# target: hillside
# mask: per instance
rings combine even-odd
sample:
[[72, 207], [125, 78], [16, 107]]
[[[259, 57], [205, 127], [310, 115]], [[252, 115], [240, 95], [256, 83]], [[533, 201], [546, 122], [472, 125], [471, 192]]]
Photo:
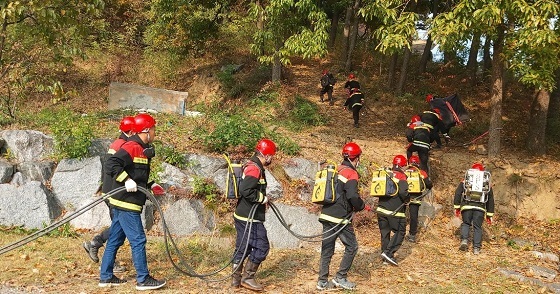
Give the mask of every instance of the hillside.
[[[384, 266], [380, 257], [379, 233], [375, 213], [362, 212], [355, 221], [360, 250], [348, 277], [359, 284], [356, 293], [537, 293], [548, 293], [551, 289], [505, 277], [498, 270], [507, 269], [532, 277], [531, 265], [557, 270], [559, 264], [534, 257], [529, 251], [534, 250], [558, 254], [559, 242], [556, 233], [560, 228], [557, 209], [549, 203], [557, 203], [557, 197], [530, 199], [534, 206], [515, 207], [517, 215], [502, 213], [512, 207], [509, 193], [500, 193], [494, 226], [485, 226], [483, 253], [478, 256], [458, 250], [459, 241], [452, 217], [451, 197], [465, 170], [474, 162], [483, 161], [495, 174], [497, 190], [509, 191], [511, 184], [506, 177], [514, 171], [524, 174], [543, 173], [555, 180], [558, 162], [550, 158], [530, 158], [519, 151], [522, 140], [518, 135], [523, 130], [517, 125], [506, 123], [503, 156], [497, 161], [489, 162], [471, 146], [460, 146], [480, 135], [489, 112], [481, 96], [489, 95], [482, 88], [472, 89], [458, 76], [448, 75], [444, 81], [437, 81], [436, 77], [411, 78], [410, 85], [418, 83], [413, 96], [403, 99], [384, 94], [382, 78], [363, 74], [357, 75], [366, 93], [367, 108], [362, 114], [360, 128], [352, 128], [352, 114], [342, 108], [344, 74], [338, 74], [339, 82], [335, 88], [336, 101], [334, 107], [318, 101], [320, 71], [328, 64], [301, 63], [291, 67], [280, 94], [282, 104], [297, 94], [317, 104], [322, 114], [330, 119], [328, 124], [293, 133], [280, 127], [276, 129], [288, 135], [302, 147], [301, 156], [315, 160], [330, 159], [339, 160], [341, 145], [349, 138], [358, 143], [364, 151], [362, 164], [388, 165], [395, 154], [405, 154], [404, 126], [411, 115], [423, 109], [423, 89], [433, 90], [443, 96], [459, 91], [475, 122], [454, 129], [451, 133], [453, 139], [449, 145], [431, 153], [431, 163], [435, 201], [443, 206], [442, 212], [421, 231], [418, 244], [405, 242], [397, 255], [400, 267]], [[130, 282], [117, 290], [101, 290], [97, 288], [98, 266], [89, 260], [81, 247], [81, 241], [90, 239], [93, 232], [82, 232], [78, 238], [61, 238], [45, 237], [6, 255], [0, 260], [0, 290], [18, 288], [27, 293], [47, 292], [52, 293], [133, 293], [134, 270], [130, 270], [124, 275]], [[319, 254], [316, 245], [313, 249], [272, 250], [257, 277], [269, 293], [315, 293]], [[169, 280], [167, 287], [156, 293], [251, 293], [244, 290], [233, 291], [227, 287], [228, 282], [210, 283], [181, 275], [167, 262], [160, 237], [150, 235], [147, 247], [150, 268], [155, 277], [165, 277]], [[178, 75], [183, 78], [192, 77], [189, 81], [173, 88], [190, 92], [194, 103], [201, 101], [210, 104], [220, 87], [215, 79], [204, 74], [209, 71], [208, 67], [188, 69]], [[158, 134], [160, 140], [175, 143], [186, 141], [184, 150], [194, 150], [197, 146], [184, 138], [177, 138], [172, 131]], [[68, 102], [86, 113], [104, 107], [87, 100]], [[12, 231], [1, 232], [3, 245], [23, 237]], [[123, 246], [119, 255], [128, 267], [132, 268], [129, 246]], [[506, 99], [520, 102], [512, 106], [524, 110], [523, 98], [511, 91]], [[522, 114], [514, 111], [505, 111], [506, 121], [517, 121]], [[335, 272], [342, 253], [338, 250], [331, 264], [331, 274]], [[96, 87], [89, 95], [103, 93], [104, 89]], [[555, 194], [557, 187], [550, 185], [549, 194]], [[286, 160], [288, 156], [280, 154], [276, 161]], [[539, 211], [547, 211], [547, 217], [538, 216]], [[539, 186], [534, 189], [548, 190], [549, 186]], [[193, 238], [196, 242], [205, 242], [204, 238]], [[547, 282], [560, 283], [559, 277]], [[180, 135], [188, 137], [189, 131], [183, 131]], [[485, 137], [476, 143], [484, 144]], [[287, 199], [295, 199], [290, 195], [286, 195]]]

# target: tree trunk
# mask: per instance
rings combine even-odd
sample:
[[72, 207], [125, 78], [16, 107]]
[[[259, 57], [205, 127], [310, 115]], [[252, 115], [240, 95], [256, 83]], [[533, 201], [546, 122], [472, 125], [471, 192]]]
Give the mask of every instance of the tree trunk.
[[330, 50], [334, 49], [337, 33], [338, 25], [340, 17], [340, 12], [338, 9], [334, 9], [333, 14], [333, 16], [331, 22], [329, 37], [329, 41], [328, 46]]
[[[258, 31], [263, 31], [264, 29], [264, 9], [261, 4], [259, 0], [257, 0], [256, 3], [257, 6], [259, 11], [258, 10], [257, 22], [256, 26]], [[258, 45], [258, 49], [259, 55], [257, 56], [263, 56], [264, 54], [264, 46], [263, 42], [260, 42]]]
[[351, 20], [353, 12], [353, 7], [349, 5], [346, 9], [345, 21], [344, 26], [343, 35], [341, 56], [344, 63], [346, 62], [346, 59], [348, 55], [349, 43], [349, 39], [351, 27]]
[[278, 44], [278, 40], [275, 46], [275, 51], [272, 69], [272, 82], [280, 82], [282, 77], [282, 66], [279, 54], [278, 53], [281, 46]]
[[528, 136], [527, 137], [527, 147], [528, 151], [535, 155], [544, 155], [546, 152], [546, 131], [547, 115], [549, 107], [550, 98], [550, 94], [547, 90], [540, 89], [537, 92], [532, 102], [530, 113]]
[[560, 142], [560, 70], [557, 70], [555, 76], [556, 84], [556, 88], [551, 94], [548, 113], [547, 118], [547, 141], [552, 141], [550, 142], [556, 143]]
[[491, 40], [489, 36], [485, 34], [485, 40], [483, 48], [483, 80], [487, 81], [489, 76], [490, 78], [491, 76], [492, 60], [490, 53]]
[[398, 60], [398, 53], [394, 53], [391, 58], [389, 69], [388, 78], [388, 89], [391, 90], [393, 89], [395, 76], [396, 76], [396, 68]]
[[345, 65], [345, 72], [350, 72], [352, 69], [352, 54], [354, 49], [356, 45], [357, 36], [358, 32], [358, 28], [359, 20], [358, 13], [360, 2], [360, 0], [355, 0], [352, 15], [352, 24], [349, 41], [348, 51], [346, 60]]
[[497, 158], [500, 154], [501, 143], [502, 115], [503, 84], [504, 68], [504, 61], [502, 56], [504, 39], [504, 30], [502, 26], [498, 27], [497, 37], [494, 43], [493, 49], [492, 72], [491, 107], [491, 113], [489, 129], [488, 157], [491, 159]]
[[405, 48], [404, 54], [403, 57], [403, 62], [401, 68], [399, 82], [396, 89], [396, 96], [401, 96], [403, 95], [405, 86], [408, 69], [408, 66], [411, 54], [411, 50], [409, 48]]
[[430, 34], [429, 36], [428, 34], [428, 40], [427, 38], [426, 43], [420, 62], [419, 70], [421, 74], [422, 73], [426, 72], [427, 65], [428, 61], [432, 61], [432, 53], [431, 51], [433, 42]]
[[471, 81], [473, 85], [476, 83], [476, 76], [478, 65], [478, 53], [480, 46], [481, 41], [480, 43], [481, 34], [476, 32], [473, 36], [469, 53], [469, 56], [468, 61], [466, 67], [467, 71], [469, 74]]

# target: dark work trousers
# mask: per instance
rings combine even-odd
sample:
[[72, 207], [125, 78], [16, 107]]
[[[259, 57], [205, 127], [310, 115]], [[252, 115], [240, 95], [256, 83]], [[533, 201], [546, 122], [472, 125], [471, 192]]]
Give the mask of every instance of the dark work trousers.
[[[335, 250], [335, 242], [338, 237], [346, 248], [338, 270], [336, 274], [336, 278], [347, 278], [347, 274], [353, 262], [355, 256], [358, 250], [358, 245], [352, 224], [348, 224], [341, 232], [336, 235], [322, 241], [320, 262], [319, 269], [319, 281], [328, 281], [330, 263]], [[329, 236], [340, 229], [341, 225], [337, 226], [337, 224], [325, 221], [320, 223], [322, 223], [324, 236]], [[338, 228], [331, 229], [336, 226]]]
[[437, 145], [442, 145], [441, 139], [439, 135], [439, 131], [435, 129], [431, 129], [430, 132], [430, 140], [431, 142], [435, 141]]
[[[269, 241], [267, 235], [267, 231], [263, 222], [253, 222], [252, 227], [250, 223], [236, 219], [234, 219], [234, 222], [237, 234], [233, 263], [236, 264], [242, 263], [248, 255], [250, 261], [256, 264], [259, 264], [266, 259], [270, 248]], [[249, 235], [249, 243], [247, 249], [246, 254], [244, 255], [247, 244], [247, 235]], [[245, 226], [251, 226], [251, 231], [245, 232]]]
[[463, 222], [461, 225], [461, 240], [468, 240], [470, 228], [472, 224], [473, 230], [473, 247], [481, 249], [482, 244], [482, 237], [483, 233], [482, 226], [485, 213], [484, 211], [476, 209], [471, 209], [467, 210], [462, 210], [461, 213]]
[[[378, 213], [378, 223], [381, 235], [381, 240], [382, 250], [385, 254], [391, 258], [395, 258], [394, 257], [395, 252], [399, 249], [402, 244], [406, 230], [406, 218], [402, 217], [389, 216]], [[391, 237], [391, 231], [394, 234]]]
[[331, 86], [326, 86], [325, 88], [324, 86], [320, 92], [321, 103], [322, 102], [323, 102], [324, 97], [323, 99], [325, 92], [328, 96], [328, 100], [332, 106], [333, 103], [334, 105], [333, 94], [332, 96], [333, 91], [333, 87]]
[[[99, 234], [93, 237], [92, 241], [95, 243], [94, 246], [99, 247], [103, 246], [108, 239], [109, 239], [110, 227], [107, 227]], [[113, 220], [113, 212], [107, 201], [105, 202], [109, 208], [109, 212], [111, 221]]]
[[362, 107], [362, 105], [356, 105], [352, 107], [352, 111], [353, 115], [354, 125], [357, 126], [359, 122], [360, 115], [360, 111]]
[[428, 172], [429, 149], [411, 144], [410, 144], [408, 148], [407, 149], [407, 159], [411, 159], [410, 158], [413, 154], [413, 152], [417, 152], [418, 156], [420, 160], [420, 169], [424, 170], [424, 171]]
[[409, 211], [410, 222], [409, 225], [409, 234], [413, 236], [417, 234], [418, 228], [418, 216], [419, 212], [420, 204], [413, 203], [409, 203], [408, 207]]

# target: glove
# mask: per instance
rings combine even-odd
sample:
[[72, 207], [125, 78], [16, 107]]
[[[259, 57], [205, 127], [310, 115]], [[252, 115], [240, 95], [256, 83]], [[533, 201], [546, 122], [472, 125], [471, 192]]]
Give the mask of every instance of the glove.
[[137, 185], [135, 181], [130, 178], [128, 178], [125, 182], [125, 187], [128, 193], [129, 192], [136, 192], [137, 190]]
[[368, 211], [369, 213], [371, 210], [371, 206], [367, 204], [366, 204], [364, 208], [364, 210]]
[[268, 203], [269, 199], [267, 196], [265, 196], [263, 202], [260, 204], [264, 204]]
[[152, 193], [155, 195], [164, 195], [165, 193], [165, 191], [159, 184], [155, 183], [151, 186]]
[[459, 218], [461, 216], [461, 212], [460, 209], [455, 209], [455, 216]]
[[488, 225], [492, 225], [492, 217], [486, 217], [486, 221]]

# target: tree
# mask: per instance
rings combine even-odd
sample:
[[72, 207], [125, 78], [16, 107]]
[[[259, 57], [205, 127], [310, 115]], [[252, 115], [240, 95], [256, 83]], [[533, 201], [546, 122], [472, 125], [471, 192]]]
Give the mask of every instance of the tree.
[[[417, 13], [410, 11], [406, 11], [408, 1], [404, 4], [400, 1], [393, 0], [389, 1], [378, 1], [368, 0], [360, 11], [362, 15], [366, 20], [370, 20], [376, 18], [382, 23], [374, 32], [376, 38], [379, 42], [376, 48], [383, 54], [394, 56], [404, 50], [411, 50], [411, 40], [415, 38], [417, 34], [416, 27], [416, 22], [418, 18]], [[397, 93], [402, 93], [403, 89], [397, 89]], [[401, 78], [401, 83], [404, 87], [404, 82]], [[388, 82], [392, 85], [392, 80]], [[406, 73], [401, 73], [401, 75]]]
[[2, 24], [0, 30], [0, 105], [3, 111], [1, 115], [16, 120], [17, 109], [20, 102], [35, 93], [48, 90], [54, 97], [53, 102], [65, 98], [67, 94], [57, 76], [65, 73], [75, 57], [86, 57], [83, 53], [89, 34], [98, 23], [96, 18], [103, 7], [103, 0], [59, 0], [27, 1], [0, 1], [0, 20]]
[[250, 9], [250, 15], [255, 22], [259, 19], [259, 15], [264, 16], [264, 24], [262, 29], [256, 30], [253, 36], [252, 52], [257, 55], [259, 62], [266, 64], [272, 64], [272, 82], [280, 81], [282, 67], [290, 63], [290, 58], [296, 56], [304, 58], [311, 58], [326, 55], [329, 23], [325, 13], [311, 0], [272, 0], [265, 4], [257, 5], [253, 2]]
[[[479, 32], [493, 42], [491, 113], [490, 117], [488, 154], [491, 159], [500, 155], [500, 136], [502, 121], [502, 104], [504, 72], [507, 60], [511, 71], [522, 83], [532, 86], [538, 91], [550, 91], [554, 84], [554, 72], [559, 66], [558, 62], [550, 62], [557, 59], [559, 55], [558, 36], [552, 28], [553, 20], [558, 14], [559, 8], [555, 1], [547, 0], [531, 2], [526, 2], [522, 0], [506, 1], [496, 1], [488, 3], [463, 0], [457, 2], [452, 10], [438, 15], [434, 21], [432, 32], [442, 46], [447, 48], [468, 39], [475, 32]], [[547, 102], [548, 95], [542, 93], [535, 96], [537, 107], [532, 107], [534, 115], [540, 116], [544, 115], [545, 119], [535, 119], [529, 121], [530, 129], [528, 136], [528, 150], [538, 154], [544, 152], [540, 149], [543, 145], [546, 124]]]

